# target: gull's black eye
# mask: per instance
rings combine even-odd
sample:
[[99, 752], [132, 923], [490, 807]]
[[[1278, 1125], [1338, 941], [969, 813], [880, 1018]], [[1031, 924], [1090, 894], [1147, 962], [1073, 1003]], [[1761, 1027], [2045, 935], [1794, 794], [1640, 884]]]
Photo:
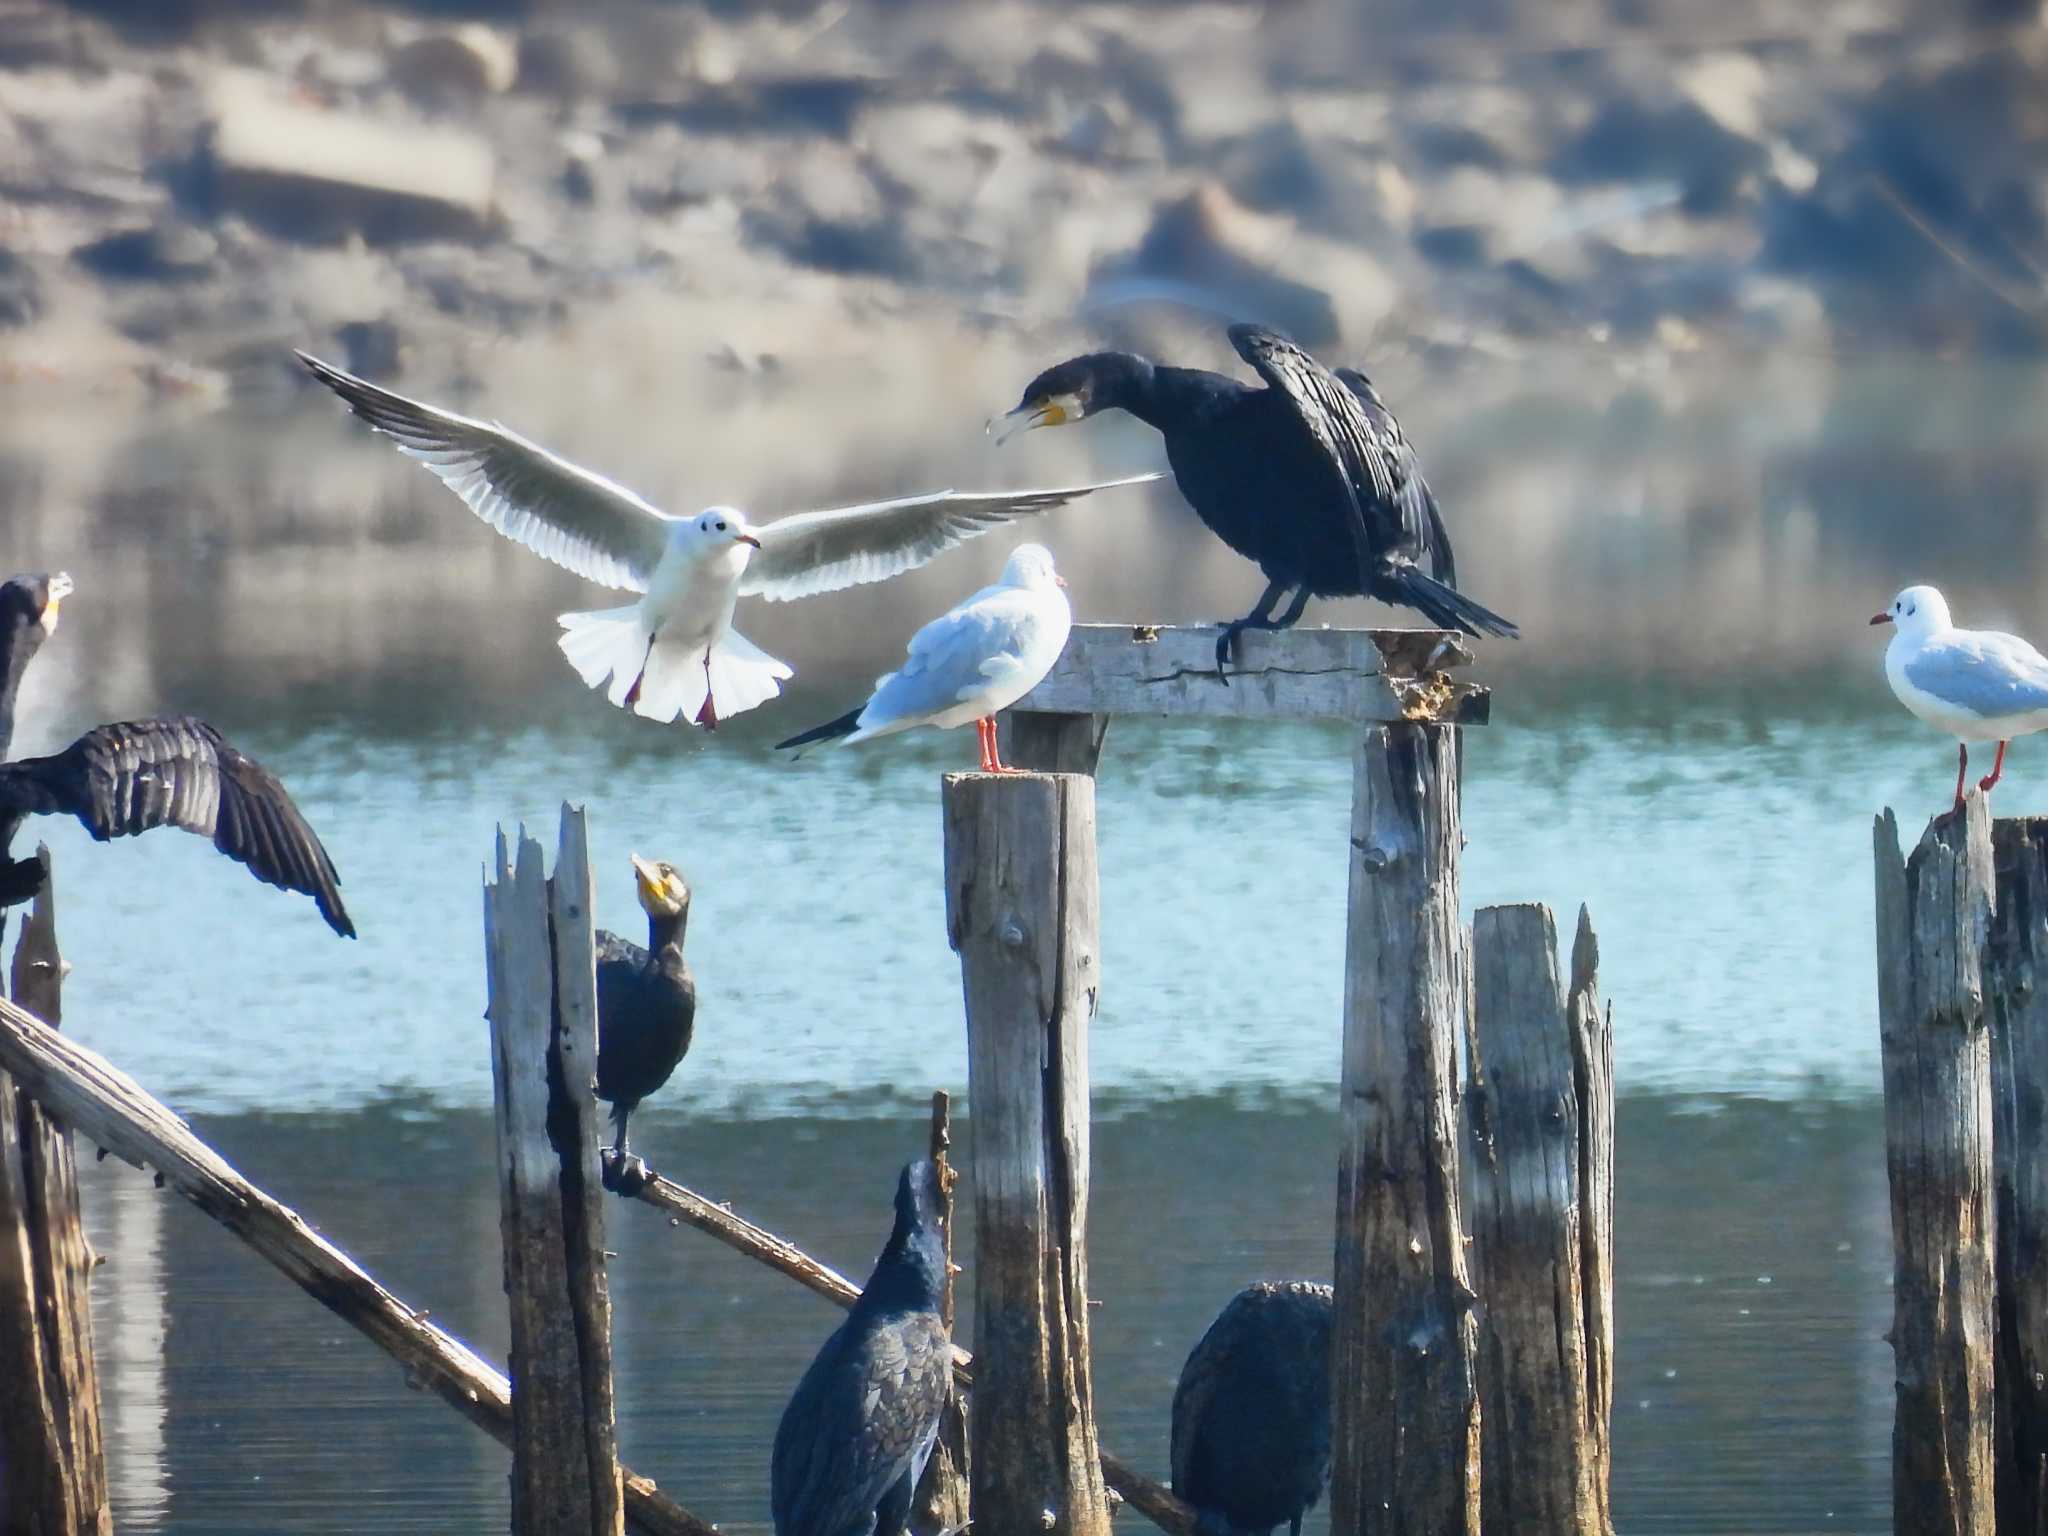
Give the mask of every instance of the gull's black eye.
[[727, 526], [726, 522], [721, 520], [716, 525], [717, 531], [727, 531]]

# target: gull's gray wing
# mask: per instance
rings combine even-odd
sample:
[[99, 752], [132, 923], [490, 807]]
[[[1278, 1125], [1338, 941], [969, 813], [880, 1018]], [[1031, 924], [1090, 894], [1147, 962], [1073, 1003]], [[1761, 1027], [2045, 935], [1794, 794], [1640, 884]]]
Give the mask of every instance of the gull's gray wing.
[[1107, 482], [1062, 488], [978, 493], [944, 491], [874, 503], [790, 515], [755, 529], [762, 547], [750, 558], [739, 593], [786, 601], [891, 578], [922, 565], [935, 556], [1004, 523], [1042, 512], [1101, 490], [1146, 483], [1161, 477], [1156, 471]]
[[1946, 703], [1988, 718], [2048, 709], [2048, 658], [2020, 638], [1996, 632], [1957, 631], [1945, 642], [1929, 646], [1904, 664], [1903, 671], [1909, 683]]
[[602, 585], [644, 593], [664, 550], [670, 518], [630, 490], [565, 460], [498, 424], [470, 419], [390, 392], [298, 351], [299, 360], [358, 415], [437, 475], [488, 525], [546, 559]]
[[910, 640], [904, 665], [880, 679], [861, 717], [865, 729], [900, 720], [919, 720], [954, 706], [986, 687], [997, 671], [1020, 661], [1055, 613], [1039, 593], [999, 585], [986, 588], [922, 627]]

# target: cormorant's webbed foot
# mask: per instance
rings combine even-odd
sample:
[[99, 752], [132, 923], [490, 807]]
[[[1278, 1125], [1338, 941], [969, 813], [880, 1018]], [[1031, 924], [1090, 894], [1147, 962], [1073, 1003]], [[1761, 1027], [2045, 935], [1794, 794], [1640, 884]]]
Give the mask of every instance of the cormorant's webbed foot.
[[1217, 673], [1219, 681], [1228, 686], [1227, 668], [1233, 662], [1241, 634], [1247, 629], [1274, 631], [1291, 628], [1302, 616], [1309, 594], [1306, 585], [1298, 589], [1287, 610], [1277, 618], [1272, 616], [1272, 608], [1286, 589], [1285, 583], [1275, 582], [1269, 585], [1252, 611], [1242, 618], [1224, 624], [1216, 646]]
[[625, 1197], [634, 1197], [647, 1185], [653, 1175], [641, 1157], [625, 1153], [614, 1147], [601, 1150], [601, 1182], [604, 1188]]
[[45, 878], [44, 866], [37, 858], [18, 860], [0, 859], [0, 910], [31, 901], [41, 889]]

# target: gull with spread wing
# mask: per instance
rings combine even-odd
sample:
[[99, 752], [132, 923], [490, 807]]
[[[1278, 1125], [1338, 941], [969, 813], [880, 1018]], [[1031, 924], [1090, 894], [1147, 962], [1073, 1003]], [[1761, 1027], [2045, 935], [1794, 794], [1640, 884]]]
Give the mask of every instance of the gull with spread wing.
[[748, 642], [730, 623], [739, 596], [792, 600], [895, 577], [996, 526], [1042, 512], [1097, 491], [1155, 480], [1156, 473], [1073, 487], [979, 493], [945, 491], [753, 522], [737, 509], [713, 506], [690, 518], [666, 514], [624, 486], [570, 463], [497, 423], [475, 420], [397, 395], [300, 352], [300, 361], [358, 415], [435, 473], [488, 525], [549, 560], [600, 584], [644, 594], [637, 603], [607, 610], [562, 614], [560, 647], [588, 686], [605, 689], [609, 702], [664, 723], [683, 716], [707, 727], [775, 697], [793, 670]]

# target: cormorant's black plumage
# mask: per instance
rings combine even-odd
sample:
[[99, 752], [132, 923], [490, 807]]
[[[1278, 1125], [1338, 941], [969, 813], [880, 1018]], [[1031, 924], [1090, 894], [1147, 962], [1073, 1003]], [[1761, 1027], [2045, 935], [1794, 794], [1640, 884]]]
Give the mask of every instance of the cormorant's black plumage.
[[[1261, 388], [1213, 372], [1162, 365], [1132, 354], [1113, 352], [1079, 356], [1043, 372], [1027, 388], [1013, 416], [1027, 416], [1031, 425], [1055, 425], [1120, 408], [1161, 431], [1177, 485], [1198, 516], [1229, 546], [1261, 567], [1269, 585], [1250, 615], [1229, 625], [1218, 647], [1219, 667], [1242, 628], [1287, 628], [1297, 621], [1309, 597], [1363, 595], [1418, 610], [1435, 625], [1472, 634], [1517, 635], [1515, 624], [1454, 590], [1455, 561], [1439, 512], [1405, 434], [1370, 383], [1353, 369], [1334, 374], [1296, 345], [1260, 326], [1236, 325], [1228, 332], [1237, 351], [1265, 380]], [[1294, 599], [1277, 619], [1273, 607], [1291, 590]]]
[[784, 1410], [773, 1445], [771, 1476], [772, 1513], [777, 1536], [899, 1536], [905, 1529], [915, 1487], [934, 1443], [949, 1388], [951, 1341], [940, 1311], [946, 1264], [939, 1224], [942, 1198], [934, 1164], [921, 1160], [904, 1167], [897, 1192], [895, 1226], [854, 1308], [813, 1359]]
[[616, 1136], [606, 1170], [609, 1179], [631, 1181], [634, 1170], [626, 1169], [628, 1122], [634, 1107], [665, 1084], [689, 1049], [693, 1034], [697, 993], [683, 953], [691, 894], [680, 873], [669, 863], [648, 863], [634, 857], [639, 900], [648, 917], [649, 937], [646, 949], [604, 929], [597, 932], [596, 982], [598, 1014], [597, 1096], [611, 1104]]
[[1262, 1536], [1284, 1522], [1298, 1536], [1303, 1514], [1319, 1499], [1328, 1481], [1331, 1457], [1330, 1354], [1334, 1297], [1329, 1285], [1263, 1282], [1242, 1290], [1224, 1307], [1186, 1360], [1172, 1404], [1170, 1457], [1173, 1490], [1197, 1510], [1205, 1536]]
[[[263, 882], [312, 896], [329, 927], [351, 939], [356, 933], [339, 893], [337, 872], [321, 842], [274, 774], [230, 745], [213, 726], [195, 717], [180, 716], [104, 725], [89, 731], [56, 755], [0, 763], [0, 886], [15, 900], [41, 883], [24, 879], [26, 861], [8, 861], [7, 853], [23, 819], [34, 814], [72, 814], [100, 842], [171, 825], [209, 837], [218, 851], [241, 863]], [[27, 662], [54, 626], [53, 579], [58, 598], [70, 589], [68, 579], [31, 576], [0, 583], [0, 756], [11, 741], [15, 697]]]

